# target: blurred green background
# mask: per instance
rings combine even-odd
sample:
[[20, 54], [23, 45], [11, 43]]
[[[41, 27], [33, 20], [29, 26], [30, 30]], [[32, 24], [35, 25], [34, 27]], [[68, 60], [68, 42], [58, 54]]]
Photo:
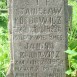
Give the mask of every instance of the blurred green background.
[[8, 13], [6, 12], [1, 11], [7, 9], [7, 7], [6, 0], [0, 0], [0, 77], [6, 77], [6, 73], [9, 66], [10, 58], [9, 52], [10, 54], [9, 49], [8, 33], [8, 24], [7, 26], [8, 22]]
[[[7, 0], [0, 0], [0, 77], [6, 77], [6, 73], [8, 69], [10, 61], [10, 51], [9, 38], [8, 39], [9, 35], [8, 30], [8, 24], [7, 26], [8, 22], [8, 12], [6, 11], [7, 9]], [[69, 25], [69, 27], [68, 31], [69, 29], [68, 34], [68, 49], [69, 50], [65, 51], [68, 55], [69, 59], [68, 57], [69, 63], [69, 68], [66, 72], [66, 74], [71, 75], [71, 77], [77, 77], [77, 0], [68, 0], [68, 2], [71, 6], [72, 4], [73, 9], [72, 14], [72, 26]]]

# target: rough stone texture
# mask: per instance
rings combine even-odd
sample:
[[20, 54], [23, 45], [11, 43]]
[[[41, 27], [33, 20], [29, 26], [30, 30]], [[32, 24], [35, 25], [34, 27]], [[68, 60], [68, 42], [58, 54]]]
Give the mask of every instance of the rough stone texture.
[[[67, 48], [67, 27], [68, 21], [67, 4], [67, 0], [12, 0], [14, 1], [9, 4], [11, 4], [10, 13], [10, 26], [11, 24], [10, 30], [9, 30], [12, 37], [11, 40], [11, 64], [9, 69], [10, 71], [7, 75], [7, 77], [67, 77], [65, 74], [65, 72], [67, 68], [68, 64], [67, 60], [67, 56], [64, 52]], [[13, 68], [14, 66], [14, 70]]]

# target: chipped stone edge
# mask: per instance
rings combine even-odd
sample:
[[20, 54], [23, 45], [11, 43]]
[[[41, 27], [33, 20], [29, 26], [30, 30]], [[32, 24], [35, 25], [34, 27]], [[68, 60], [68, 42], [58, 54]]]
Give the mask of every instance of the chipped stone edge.
[[8, 20], [9, 18], [8, 25], [9, 35], [10, 47], [10, 55], [11, 59], [9, 67], [7, 72], [6, 77], [14, 77], [14, 63], [13, 56], [12, 43], [12, 8], [13, 0], [7, 0], [8, 8], [8, 14], [9, 12]]

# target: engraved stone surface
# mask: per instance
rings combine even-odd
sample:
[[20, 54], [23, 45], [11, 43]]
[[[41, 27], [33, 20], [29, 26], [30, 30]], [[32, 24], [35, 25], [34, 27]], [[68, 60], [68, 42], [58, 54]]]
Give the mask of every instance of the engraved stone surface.
[[12, 11], [13, 15], [12, 22], [13, 20], [12, 27], [12, 46], [14, 58], [14, 77], [66, 77], [65, 70], [66, 72], [66, 65], [67, 65], [66, 61], [67, 57], [65, 53], [63, 52], [66, 50], [67, 46], [67, 39], [66, 21], [67, 17], [66, 15], [67, 0], [13, 0]]

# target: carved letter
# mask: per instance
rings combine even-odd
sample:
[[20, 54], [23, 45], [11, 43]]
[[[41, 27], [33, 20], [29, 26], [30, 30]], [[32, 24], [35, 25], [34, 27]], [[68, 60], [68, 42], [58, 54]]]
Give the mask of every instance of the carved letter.
[[36, 0], [38, 6], [38, 4], [39, 0]]

